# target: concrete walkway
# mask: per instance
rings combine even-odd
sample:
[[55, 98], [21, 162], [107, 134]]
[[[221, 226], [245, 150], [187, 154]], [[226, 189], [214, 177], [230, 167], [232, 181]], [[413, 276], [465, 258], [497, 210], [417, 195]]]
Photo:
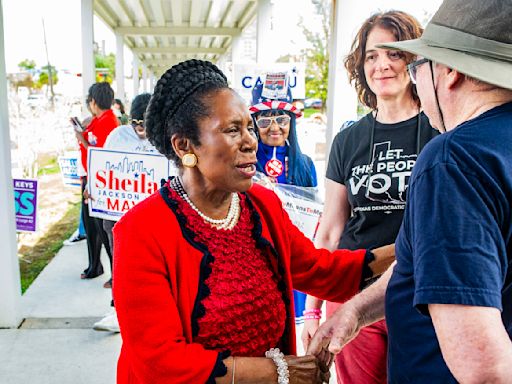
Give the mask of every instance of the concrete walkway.
[[80, 280], [80, 273], [87, 265], [87, 244], [83, 241], [73, 246], [64, 246], [38, 277], [22, 297], [22, 307], [25, 320], [19, 329], [0, 329], [0, 384], [115, 384], [117, 358], [121, 344], [121, 335], [105, 332], [92, 331], [92, 324], [110, 310], [111, 290], [103, 288], [103, 283], [110, 278], [110, 268], [106, 254], [101, 255], [106, 274], [91, 280]]

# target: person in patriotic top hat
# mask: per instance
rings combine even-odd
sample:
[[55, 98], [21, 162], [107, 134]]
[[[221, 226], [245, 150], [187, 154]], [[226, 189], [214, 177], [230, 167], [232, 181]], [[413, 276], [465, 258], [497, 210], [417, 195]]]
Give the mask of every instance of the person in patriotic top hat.
[[[293, 100], [288, 82], [287, 74], [283, 72], [268, 73], [257, 81], [252, 91], [252, 103], [250, 110], [258, 135], [257, 163], [256, 165], [257, 171], [264, 173], [268, 178], [277, 183], [295, 185], [301, 187], [317, 187], [317, 175], [312, 159], [301, 152], [297, 138], [296, 125], [296, 119], [302, 117], [302, 112], [292, 104]], [[295, 320], [297, 328], [304, 324], [304, 313], [307, 294], [293, 289]], [[300, 340], [297, 344], [298, 348], [302, 347]], [[302, 334], [299, 328], [298, 335]]]
[[296, 119], [302, 116], [301, 111], [292, 105], [292, 97], [286, 73], [267, 73], [263, 81], [258, 79], [252, 91], [252, 103], [250, 110], [258, 132], [257, 171], [262, 172], [274, 181], [278, 183], [290, 184], [302, 187], [317, 187], [316, 171], [313, 162], [310, 157], [302, 153], [297, 140]]

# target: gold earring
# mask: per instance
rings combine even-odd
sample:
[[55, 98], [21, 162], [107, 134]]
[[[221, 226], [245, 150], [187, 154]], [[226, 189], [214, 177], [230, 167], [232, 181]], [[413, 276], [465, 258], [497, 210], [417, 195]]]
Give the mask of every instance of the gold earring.
[[182, 159], [182, 163], [185, 167], [190, 168], [191, 168], [195, 167], [198, 161], [198, 159], [196, 155], [192, 153], [188, 153], [184, 155]]

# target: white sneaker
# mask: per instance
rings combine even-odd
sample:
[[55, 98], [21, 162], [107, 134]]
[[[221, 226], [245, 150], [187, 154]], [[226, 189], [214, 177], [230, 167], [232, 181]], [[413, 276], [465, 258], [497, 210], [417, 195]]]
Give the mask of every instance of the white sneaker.
[[100, 320], [93, 325], [93, 329], [97, 331], [105, 331], [119, 333], [120, 331], [116, 313], [114, 309], [112, 312], [108, 314]]
[[88, 237], [79, 235], [78, 230], [76, 230], [70, 237], [70, 238], [64, 241], [63, 240], [63, 245], [68, 245], [66, 246], [73, 245], [74, 245], [81, 241], [86, 239]]

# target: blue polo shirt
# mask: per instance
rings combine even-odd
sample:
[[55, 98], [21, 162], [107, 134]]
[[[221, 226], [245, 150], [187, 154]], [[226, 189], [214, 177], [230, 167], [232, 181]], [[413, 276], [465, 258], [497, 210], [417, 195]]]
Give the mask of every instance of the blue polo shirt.
[[499, 308], [502, 312], [502, 318], [509, 335], [512, 339], [512, 159], [512, 103], [506, 103], [464, 123], [447, 133], [434, 138], [421, 153], [412, 172], [403, 223], [396, 241], [397, 262], [386, 293], [386, 318], [389, 334], [388, 377], [389, 383], [457, 383], [443, 359], [431, 319], [428, 314], [428, 304], [456, 304]]

